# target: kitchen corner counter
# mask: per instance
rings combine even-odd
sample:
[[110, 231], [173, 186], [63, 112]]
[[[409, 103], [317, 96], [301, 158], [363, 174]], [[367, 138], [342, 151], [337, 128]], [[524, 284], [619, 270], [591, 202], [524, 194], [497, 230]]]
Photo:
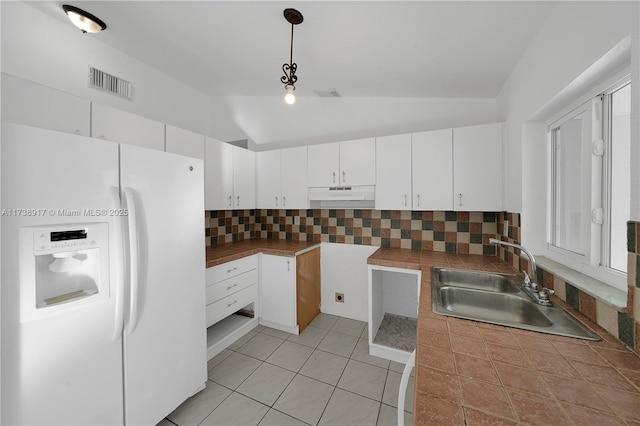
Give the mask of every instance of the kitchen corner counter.
[[292, 257], [320, 246], [320, 243], [267, 239], [255, 239], [251, 240], [240, 241], [206, 247], [206, 267], [208, 268], [255, 254], [260, 253]]
[[509, 273], [518, 273], [510, 266], [494, 256], [465, 255], [400, 249], [381, 248], [369, 257], [368, 264], [422, 270], [422, 279], [418, 320], [413, 425], [524, 424], [542, 425], [557, 424], [639, 424], [640, 412], [640, 358], [603, 329], [556, 297], [551, 300], [566, 309], [604, 339], [596, 342], [517, 329], [433, 314], [431, 307], [430, 267], [435, 266]]

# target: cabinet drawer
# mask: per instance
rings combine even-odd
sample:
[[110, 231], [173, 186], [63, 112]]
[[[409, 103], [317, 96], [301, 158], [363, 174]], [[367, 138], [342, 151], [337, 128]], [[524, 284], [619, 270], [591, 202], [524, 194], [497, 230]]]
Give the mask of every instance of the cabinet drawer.
[[251, 286], [224, 298], [210, 304], [206, 308], [206, 317], [207, 327], [208, 327], [249, 304], [257, 301], [258, 295], [258, 285], [251, 285]]
[[206, 284], [210, 285], [227, 279], [249, 271], [258, 267], [258, 260], [257, 255], [253, 255], [244, 258], [232, 261], [213, 267], [206, 269]]
[[207, 304], [209, 304], [235, 293], [251, 285], [258, 283], [259, 278], [257, 268], [231, 278], [206, 286], [206, 298]]

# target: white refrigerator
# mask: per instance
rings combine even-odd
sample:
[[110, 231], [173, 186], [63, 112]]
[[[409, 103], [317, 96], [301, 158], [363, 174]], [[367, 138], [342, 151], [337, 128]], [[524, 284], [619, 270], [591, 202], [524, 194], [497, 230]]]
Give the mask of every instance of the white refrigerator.
[[3, 123], [1, 145], [1, 200], [2, 221], [1, 272], [1, 424], [92, 425], [155, 425], [191, 395], [204, 388], [207, 379], [205, 319], [203, 161], [128, 145], [12, 124]]

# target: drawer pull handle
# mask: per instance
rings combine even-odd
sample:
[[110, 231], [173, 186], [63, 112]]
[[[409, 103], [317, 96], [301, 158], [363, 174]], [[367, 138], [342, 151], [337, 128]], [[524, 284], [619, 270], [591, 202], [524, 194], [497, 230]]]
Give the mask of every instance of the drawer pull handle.
[[237, 303], [238, 302], [237, 300], [231, 303], [227, 304], [227, 307], [230, 307]]
[[227, 272], [228, 273], [232, 272], [233, 271], [237, 270], [237, 267], [233, 267], [235, 268], [228, 269]]
[[230, 286], [227, 286], [227, 290], [229, 290], [235, 287], [237, 287], [238, 284], [237, 283]]

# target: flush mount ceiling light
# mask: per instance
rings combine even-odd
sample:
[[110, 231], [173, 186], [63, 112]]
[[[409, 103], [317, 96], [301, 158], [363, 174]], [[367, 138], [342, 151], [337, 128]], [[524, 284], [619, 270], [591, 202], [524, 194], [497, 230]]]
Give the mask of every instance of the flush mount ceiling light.
[[97, 33], [107, 28], [106, 24], [101, 20], [95, 16], [83, 10], [71, 5], [63, 5], [62, 8], [72, 23], [84, 33]]
[[292, 104], [296, 101], [294, 92], [297, 79], [296, 73], [297, 69], [297, 64], [293, 62], [293, 48], [294, 26], [303, 22], [303, 15], [298, 10], [291, 8], [286, 8], [283, 13], [285, 18], [291, 25], [290, 62], [283, 64], [282, 69], [285, 74], [281, 77], [281, 81], [284, 85], [286, 91], [285, 100], [286, 104]]

